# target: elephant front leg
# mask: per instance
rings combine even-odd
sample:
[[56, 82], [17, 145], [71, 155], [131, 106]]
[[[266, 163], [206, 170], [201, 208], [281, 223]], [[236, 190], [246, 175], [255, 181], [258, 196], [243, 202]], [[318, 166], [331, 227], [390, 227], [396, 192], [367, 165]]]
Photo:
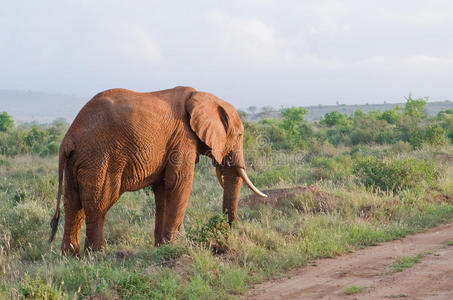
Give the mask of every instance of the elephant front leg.
[[153, 185], [153, 191], [155, 195], [156, 210], [154, 235], [155, 245], [158, 246], [164, 242], [163, 234], [163, 230], [165, 221], [165, 215], [166, 201], [167, 197], [166, 194], [165, 183], [161, 181], [161, 183]]
[[195, 167], [195, 158], [186, 160], [183, 164], [167, 166], [164, 183], [165, 195], [165, 203], [156, 203], [157, 210], [156, 225], [156, 232], [160, 233], [155, 242], [157, 245], [166, 242], [170, 242], [174, 240], [178, 237], [180, 232], [192, 187], [194, 169]]
[[91, 251], [98, 251], [103, 250], [105, 245], [104, 234], [104, 229], [103, 231], [104, 224], [105, 214], [98, 213], [100, 214], [93, 214], [87, 215], [86, 224], [86, 238], [84, 247], [86, 252]]

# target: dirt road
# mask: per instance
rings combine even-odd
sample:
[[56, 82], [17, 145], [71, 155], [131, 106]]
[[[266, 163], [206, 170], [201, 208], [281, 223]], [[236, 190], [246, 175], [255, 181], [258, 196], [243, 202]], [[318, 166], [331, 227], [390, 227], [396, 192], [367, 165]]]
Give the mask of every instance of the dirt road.
[[[257, 285], [244, 299], [390, 299], [453, 299], [453, 247], [447, 244], [453, 240], [453, 222], [431, 229], [425, 233], [409, 236], [401, 240], [384, 243], [380, 245], [359, 250], [347, 255], [332, 259], [322, 259], [314, 261], [311, 265], [289, 273], [290, 279], [282, 279]], [[405, 256], [415, 257], [418, 253], [423, 255], [419, 263], [398, 273], [389, 265], [394, 264], [398, 258]], [[345, 295], [345, 289], [352, 286], [366, 287], [362, 292], [352, 295]]]

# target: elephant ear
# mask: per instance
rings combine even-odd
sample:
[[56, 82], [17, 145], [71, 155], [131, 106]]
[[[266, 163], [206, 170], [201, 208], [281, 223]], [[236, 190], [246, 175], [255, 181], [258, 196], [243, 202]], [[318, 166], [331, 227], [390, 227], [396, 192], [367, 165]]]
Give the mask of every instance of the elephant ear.
[[196, 134], [200, 140], [204, 142], [207, 146], [211, 148], [211, 152], [217, 163], [221, 164], [223, 159], [227, 140], [227, 127], [228, 119], [225, 111], [216, 100], [217, 100], [216, 96], [208, 93], [200, 92], [196, 92], [192, 94], [192, 96], [186, 103], [186, 109], [190, 116], [190, 125], [192, 129]]

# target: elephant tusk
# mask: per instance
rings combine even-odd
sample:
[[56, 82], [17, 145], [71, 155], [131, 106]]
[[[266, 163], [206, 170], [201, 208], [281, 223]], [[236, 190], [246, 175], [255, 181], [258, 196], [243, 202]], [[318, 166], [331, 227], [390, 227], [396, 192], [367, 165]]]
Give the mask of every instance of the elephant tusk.
[[223, 189], [224, 187], [224, 181], [219, 167], [216, 167], [216, 173], [219, 183], [222, 187]]
[[239, 168], [239, 167], [235, 170], [237, 170], [238, 175], [242, 178], [249, 188], [259, 196], [266, 198], [268, 197], [268, 196], [256, 188], [248, 177], [245, 170], [243, 168]]

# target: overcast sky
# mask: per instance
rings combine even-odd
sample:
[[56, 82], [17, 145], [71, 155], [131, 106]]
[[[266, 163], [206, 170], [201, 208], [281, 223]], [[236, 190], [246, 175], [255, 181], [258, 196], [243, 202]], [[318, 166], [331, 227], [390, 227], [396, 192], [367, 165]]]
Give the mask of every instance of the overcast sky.
[[24, 89], [78, 95], [89, 98], [99, 91], [115, 87], [122, 87], [140, 91], [150, 91], [185, 85], [214, 93], [238, 107], [256, 106], [307, 105], [346, 103], [376, 103], [404, 101], [404, 97], [411, 91], [414, 96], [429, 96], [431, 101], [453, 99], [453, 0], [425, 0], [308, 1], [298, 0], [184, 1], [29, 1], [17, 0], [2, 2], [0, 13], [0, 89]]

